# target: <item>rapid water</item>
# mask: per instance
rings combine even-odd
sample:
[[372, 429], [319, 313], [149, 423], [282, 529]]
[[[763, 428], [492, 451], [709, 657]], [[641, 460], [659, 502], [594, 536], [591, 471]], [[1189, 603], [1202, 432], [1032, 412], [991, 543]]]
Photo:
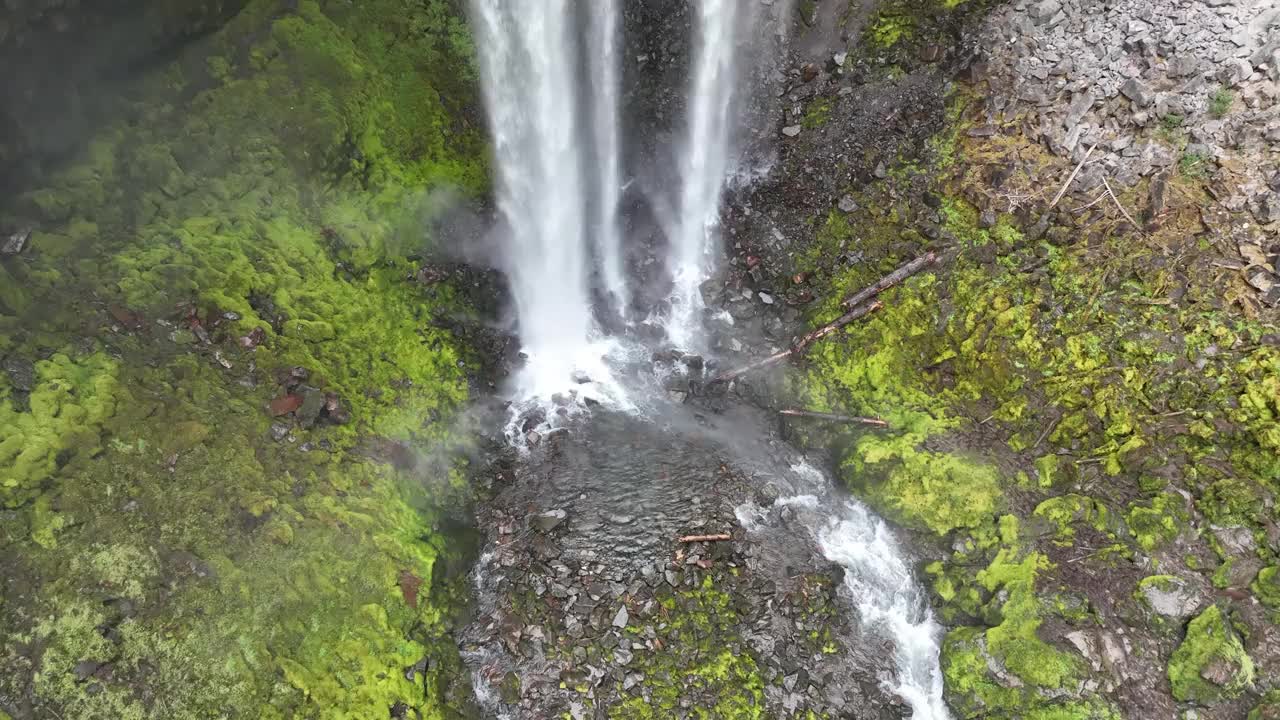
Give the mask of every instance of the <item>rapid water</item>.
[[[472, 0], [486, 103], [498, 172], [498, 206], [505, 225], [504, 271], [511, 285], [526, 365], [518, 375], [514, 391], [519, 399], [545, 399], [591, 381], [590, 395], [626, 408], [628, 404], [605, 359], [617, 346], [599, 328], [593, 316], [591, 284], [597, 254], [604, 260], [603, 275], [611, 293], [624, 294], [616, 219], [618, 162], [617, 109], [616, 56], [617, 11], [613, 0], [595, 1], [586, 33], [578, 26], [574, 0]], [[598, 77], [580, 83], [580, 69], [588, 60]], [[586, 57], [588, 51], [609, 53], [606, 61]], [[584, 34], [594, 38], [587, 49], [580, 42]]]
[[586, 242], [586, 215], [581, 140], [576, 125], [579, 92], [574, 79], [577, 65], [576, 40], [569, 0], [476, 0], [474, 15], [483, 74], [488, 80], [483, 83], [498, 169], [498, 205], [510, 236], [504, 259], [520, 324], [521, 341], [531, 369], [524, 377], [531, 393], [538, 394], [544, 385], [560, 385], [581, 363], [594, 331], [588, 283], [589, 257]]
[[[586, 405], [573, 399], [594, 398], [635, 421], [632, 394], [656, 395], [655, 391], [626, 387], [614, 377], [614, 367], [646, 349], [605, 335], [595, 320], [592, 296], [608, 297], [611, 309], [625, 311], [629, 297], [619, 202], [626, 169], [622, 167], [619, 0], [471, 0], [498, 174], [498, 205], [505, 227], [505, 272], [510, 280], [526, 362], [512, 389], [518, 403], [540, 403], [548, 415], [584, 415]], [[799, 551], [785, 524], [774, 526], [781, 509], [800, 519], [818, 553], [844, 568], [845, 593], [864, 627], [890, 641], [895, 651], [883, 684], [911, 705], [914, 720], [946, 720], [938, 658], [940, 630], [889, 527], [863, 506], [838, 494], [823, 474], [800, 462], [785, 473], [789, 495], [768, 508], [745, 504], [737, 517], [762, 546], [785, 552]], [[684, 134], [676, 153], [677, 184], [669, 223], [667, 269], [674, 282], [665, 328], [669, 343], [689, 350], [702, 346], [703, 284], [712, 272], [718, 252], [720, 206], [734, 157], [735, 112], [744, 34], [753, 28], [754, 4], [740, 0], [697, 0]], [[689, 432], [668, 426], [677, 408], [667, 408], [651, 428], [656, 438], [625, 426], [610, 441], [581, 454], [581, 474], [554, 475], [529, 503], [572, 507], [585, 544], [579, 549], [566, 537], [567, 551], [613, 556], [621, 571], [633, 557], [665, 553], [674, 531], [696, 505], [688, 487], [701, 472], [671, 471], [658, 483], [648, 475]], [[474, 652], [479, 699], [490, 708], [499, 702], [484, 692], [484, 669], [502, 662], [497, 648], [481, 647]], [[730, 455], [747, 459], [765, 431], [755, 427]], [[610, 536], [631, 538], [601, 549], [597, 531], [613, 523]], [[594, 431], [608, 430], [601, 414], [586, 421]], [[698, 449], [686, 455], [702, 461], [712, 456]], [[484, 580], [488, 560], [478, 568], [478, 582]], [[567, 417], [561, 431], [576, 432]], [[644, 525], [632, 525], [634, 517], [649, 518]]]
[[603, 287], [617, 310], [625, 315], [629, 298], [626, 276], [622, 237], [618, 214], [622, 183], [621, 163], [620, 70], [618, 11], [618, 0], [591, 0], [590, 5], [590, 62], [593, 105], [592, 112], [596, 157], [596, 186], [598, 190], [596, 199], [594, 233]]
[[905, 553], [887, 524], [859, 501], [838, 497], [824, 473], [805, 461], [793, 464], [787, 478], [791, 491], [801, 493], [780, 498], [768, 509], [749, 503], [738, 508], [739, 522], [752, 533], [760, 533], [776, 521], [776, 510], [788, 507], [809, 529], [825, 558], [845, 568], [844, 581], [847, 600], [856, 608], [864, 627], [891, 640], [896, 673], [889, 688], [911, 707], [913, 720], [949, 720], [950, 716], [943, 698], [944, 685], [939, 660], [942, 629], [931, 614], [924, 591], [916, 582]]
[[720, 204], [730, 165], [732, 130], [731, 115], [739, 77], [738, 64], [740, 23], [751, 13], [750, 4], [735, 0], [703, 0], [698, 4], [692, 75], [688, 93], [688, 113], [686, 134], [679, 152], [680, 194], [674, 226], [669, 231], [668, 267], [674, 282], [671, 300], [671, 313], [666, 326], [668, 337], [678, 347], [699, 350], [703, 301], [700, 287], [712, 271], [717, 253]]

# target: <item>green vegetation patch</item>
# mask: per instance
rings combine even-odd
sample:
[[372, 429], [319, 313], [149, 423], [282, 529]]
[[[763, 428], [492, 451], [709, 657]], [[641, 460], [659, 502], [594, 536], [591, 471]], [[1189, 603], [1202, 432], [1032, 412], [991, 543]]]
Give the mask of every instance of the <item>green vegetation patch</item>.
[[668, 650], [640, 656], [637, 669], [645, 678], [631, 696], [609, 710], [609, 717], [621, 720], [646, 720], [672, 717], [681, 705], [681, 699], [696, 696], [713, 698], [712, 702], [698, 706], [693, 716], [699, 718], [764, 718], [763, 680], [755, 661], [736, 636], [739, 619], [731, 596], [715, 587], [709, 576], [698, 589], [678, 592], [659, 601], [669, 619], [661, 628], [662, 645]]
[[1254, 682], [1254, 664], [1219, 606], [1212, 606], [1190, 622], [1185, 638], [1172, 655], [1168, 668], [1168, 676], [1172, 685], [1174, 697], [1181, 701], [1192, 701], [1206, 704], [1237, 697]]
[[[465, 353], [436, 318], [468, 313], [447, 281], [427, 289], [406, 281], [417, 267], [407, 257], [431, 246], [423, 230], [430, 192], [480, 193], [486, 183], [486, 148], [463, 110], [474, 104], [474, 69], [464, 22], [454, 2], [386, 0], [355, 4], [301, 0], [292, 11], [266, 0], [251, 3], [223, 29], [124, 92], [114, 115], [71, 163], [0, 210], [0, 219], [35, 228], [28, 251], [5, 265], [3, 280], [23, 289], [0, 297], [0, 502], [9, 510], [0, 539], [0, 570], [22, 594], [5, 592], [0, 635], [16, 640], [0, 649], [0, 697], [31, 695], [38, 713], [95, 720], [163, 717], [364, 718], [400, 713], [438, 719], [470, 693], [448, 629], [460, 552], [440, 529], [463, 484], [459, 470], [415, 461], [412, 445], [451, 441], [446, 421], [466, 398]], [[339, 407], [319, 422], [292, 416], [289, 377], [317, 389], [308, 397]]]

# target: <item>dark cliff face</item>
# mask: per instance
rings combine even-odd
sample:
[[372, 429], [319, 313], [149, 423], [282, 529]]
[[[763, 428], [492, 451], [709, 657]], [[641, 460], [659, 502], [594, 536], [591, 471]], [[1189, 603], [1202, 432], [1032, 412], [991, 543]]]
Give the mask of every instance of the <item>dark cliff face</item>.
[[174, 59], [182, 48], [214, 31], [243, 8], [247, 0], [112, 0], [98, 1], [18, 0], [8, 2], [0, 13], [0, 123], [0, 191], [12, 190], [24, 176], [39, 172], [67, 157], [109, 115], [120, 91], [142, 71]]

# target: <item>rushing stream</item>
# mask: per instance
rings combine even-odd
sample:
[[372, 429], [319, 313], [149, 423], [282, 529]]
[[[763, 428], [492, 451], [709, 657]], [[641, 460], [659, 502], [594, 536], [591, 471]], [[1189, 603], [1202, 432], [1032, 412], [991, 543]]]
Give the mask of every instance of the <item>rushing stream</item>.
[[[542, 717], [540, 703], [562, 702], [576, 718], [583, 709], [572, 697], [555, 699], [567, 671], [548, 651], [544, 625], [512, 629], [501, 599], [522, 581], [569, 603], [601, 602], [601, 598], [642, 596], [670, 570], [673, 537], [718, 516], [708, 506], [722, 505], [724, 520], [746, 529], [747, 566], [763, 557], [794, 557], [778, 567], [834, 563], [843, 568], [841, 598], [857, 619], [846, 630], [850, 653], [822, 661], [827, 678], [846, 678], [850, 688], [863, 676], [907, 705], [918, 720], [947, 718], [937, 654], [940, 632], [912, 575], [910, 561], [884, 522], [837, 491], [823, 473], [785, 447], [762, 453], [769, 431], [756, 410], [742, 409], [731, 419], [693, 415], [685, 407], [665, 405], [658, 377], [624, 379], [619, 367], [653, 350], [633, 337], [611, 337], [603, 331], [591, 298], [609, 298], [610, 308], [626, 310], [631, 292], [618, 201], [628, 171], [622, 164], [619, 0], [473, 0], [486, 97], [498, 167], [498, 201], [506, 242], [505, 269], [511, 284], [526, 363], [514, 381], [511, 439], [522, 444], [529, 428], [529, 408], [542, 406], [533, 423], [555, 437], [525, 452], [513, 481], [498, 491], [489, 548], [476, 572], [483, 613], [468, 636], [478, 695], [492, 713], [505, 717]], [[669, 346], [703, 350], [701, 286], [711, 274], [719, 247], [718, 222], [725, 182], [734, 156], [735, 110], [755, 4], [726, 0], [696, 2], [683, 135], [674, 150], [679, 186], [658, 203], [673, 208], [666, 226], [666, 266], [673, 288], [662, 320]], [[826, 687], [823, 701], [832, 709], [852, 701], [857, 717], [877, 717], [875, 692]], [[511, 517], [527, 524], [532, 511], [540, 511], [552, 544], [539, 533], [513, 531]], [[771, 705], [792, 711], [801, 706], [800, 693], [766, 694]], [[761, 655], [777, 652], [783, 640], [764, 633], [750, 641]], [[570, 611], [543, 624], [571, 632], [583, 626]], [[610, 675], [589, 665], [584, 682], [599, 684]], [[739, 484], [706, 481], [732, 467]], [[624, 609], [612, 623], [619, 629], [628, 623]], [[623, 671], [618, 686], [635, 680]], [[507, 696], [493, 691], [500, 678]]]

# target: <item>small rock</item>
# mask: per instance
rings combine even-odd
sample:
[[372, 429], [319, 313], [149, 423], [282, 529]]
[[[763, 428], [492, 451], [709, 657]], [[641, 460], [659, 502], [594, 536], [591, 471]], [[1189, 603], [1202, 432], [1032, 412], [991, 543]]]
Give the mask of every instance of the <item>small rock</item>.
[[1253, 75], [1253, 66], [1247, 59], [1241, 58], [1232, 58], [1227, 60], [1217, 75], [1219, 81], [1226, 85], [1234, 87], [1239, 85]]
[[801, 133], [802, 127], [801, 125], [790, 125], [792, 126], [787, 126], [782, 129], [782, 133], [784, 136], [793, 138], [798, 136]]
[[837, 206], [840, 211], [844, 213], [852, 213], [859, 209], [859, 206], [855, 200], [851, 195], [844, 195], [839, 200]]
[[848, 52], [838, 52], [833, 55], [833, 63], [838, 67], [843, 67], [848, 57]]
[[1176, 78], [1193, 76], [1199, 71], [1200, 65], [1200, 60], [1193, 55], [1181, 55], [1169, 61], [1167, 70], [1170, 77]]
[[592, 382], [590, 376], [586, 373], [577, 369], [571, 375], [571, 380], [576, 384], [588, 384]]
[[1152, 104], [1154, 98], [1154, 94], [1149, 87], [1135, 78], [1131, 78], [1124, 83], [1120, 88], [1121, 93], [1139, 107], [1146, 107]]
[[624, 604], [615, 615], [612, 621], [612, 626], [619, 629], [625, 628], [629, 621], [629, 612]]
[[979, 228], [988, 229], [993, 227], [997, 224], [998, 220], [997, 216], [994, 210], [990, 208], [986, 208], [979, 214]]
[[759, 292], [758, 296], [761, 301], [762, 302], [767, 305], [774, 305], [774, 298], [769, 294], [765, 292]]
[[350, 413], [342, 403], [340, 398], [335, 393], [325, 393], [325, 400], [323, 417], [329, 423], [335, 425], [344, 425], [349, 423], [351, 418]]
[[21, 392], [31, 392], [35, 384], [35, 368], [33, 362], [17, 357], [6, 357], [1, 366], [10, 379], [10, 383], [13, 388]]
[[514, 704], [519, 703], [521, 696], [522, 684], [518, 675], [513, 671], [509, 671], [504, 676], [501, 682], [499, 692], [502, 702], [509, 704]]
[[16, 255], [22, 252], [25, 248], [32, 233], [31, 229], [20, 229], [5, 236], [0, 243], [0, 255]]
[[103, 663], [93, 660], [82, 660], [75, 665], [72, 672], [78, 682], [83, 682], [94, 675], [99, 669], [103, 667]]
[[1199, 601], [1193, 589], [1182, 579], [1174, 577], [1152, 579], [1140, 584], [1140, 592], [1147, 603], [1156, 614], [1169, 618], [1182, 619], [1190, 617], [1198, 607]]
[[281, 423], [273, 423], [270, 429], [270, 434], [272, 439], [277, 442], [280, 442], [284, 440], [288, 437], [290, 430], [288, 425]]
[[562, 509], [557, 509], [542, 513], [533, 516], [532, 521], [535, 527], [542, 532], [549, 532], [553, 530], [567, 519], [567, 512]]
[[297, 416], [302, 427], [309, 429], [315, 425], [324, 409], [326, 401], [325, 394], [315, 387], [302, 385], [297, 390], [297, 394], [302, 397], [302, 402], [296, 412]]
[[1050, 20], [1061, 10], [1062, 6], [1060, 0], [1042, 0], [1032, 5], [1029, 11], [1031, 17], [1037, 24], [1042, 24]]

